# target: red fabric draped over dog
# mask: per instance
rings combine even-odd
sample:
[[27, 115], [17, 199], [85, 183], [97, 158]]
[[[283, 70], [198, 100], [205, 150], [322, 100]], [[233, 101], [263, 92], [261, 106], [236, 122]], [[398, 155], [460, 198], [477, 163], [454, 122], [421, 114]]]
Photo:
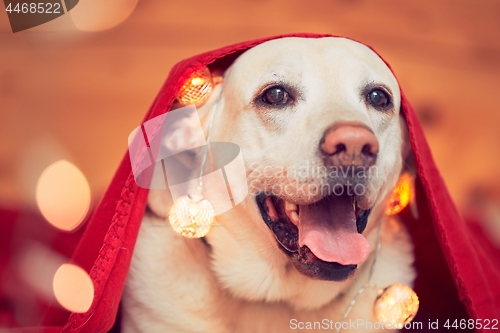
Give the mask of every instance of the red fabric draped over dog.
[[[402, 110], [407, 122], [417, 168], [416, 196], [419, 218], [415, 220], [407, 207], [400, 215], [410, 231], [415, 247], [417, 277], [414, 287], [421, 300], [420, 310], [416, 320], [423, 322], [423, 331], [427, 329], [428, 319], [439, 320], [441, 328], [446, 319], [491, 319], [500, 317], [500, 274], [498, 252], [491, 247], [483, 246], [486, 240], [477, 232], [472, 232], [457, 211], [448, 193], [433, 159], [416, 114], [402, 92]], [[74, 252], [72, 260], [90, 273], [95, 287], [95, 298], [88, 312], [81, 314], [72, 314], [53, 308], [47, 312], [44, 323], [46, 332], [59, 331], [104, 332], [110, 330], [114, 324], [143, 213], [146, 207], [147, 190], [137, 186], [131, 171], [130, 159], [127, 152], [108, 189], [90, 221]], [[168, 111], [183, 84], [193, 72], [207, 66], [212, 69], [225, 69], [244, 51], [268, 40], [286, 37], [322, 38], [330, 35], [304, 34], [294, 34], [261, 39], [237, 44], [199, 55], [178, 63], [171, 71], [169, 76], [144, 119], [145, 121]], [[119, 330], [118, 324], [113, 328]]]

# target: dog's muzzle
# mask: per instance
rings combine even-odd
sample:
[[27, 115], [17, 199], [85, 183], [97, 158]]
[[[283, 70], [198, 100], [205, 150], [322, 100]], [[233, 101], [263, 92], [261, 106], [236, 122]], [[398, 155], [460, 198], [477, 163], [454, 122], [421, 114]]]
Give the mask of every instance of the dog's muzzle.
[[314, 203], [307, 205], [297, 205], [291, 204], [275, 196], [263, 194], [256, 195], [256, 201], [264, 221], [273, 233], [282, 251], [289, 256], [296, 269], [303, 274], [315, 279], [341, 281], [347, 279], [356, 269], [358, 265], [365, 261], [368, 255], [370, 246], [367, 240], [361, 234], [365, 229], [370, 211], [361, 209], [356, 205], [356, 197], [345, 194], [338, 196], [332, 194]]

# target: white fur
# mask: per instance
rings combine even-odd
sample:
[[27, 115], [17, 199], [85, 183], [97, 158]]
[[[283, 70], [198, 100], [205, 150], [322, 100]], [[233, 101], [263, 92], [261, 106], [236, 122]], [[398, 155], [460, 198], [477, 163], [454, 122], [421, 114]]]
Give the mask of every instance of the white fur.
[[[205, 119], [217, 100], [211, 140], [234, 142], [241, 147], [246, 166], [250, 193], [243, 203], [217, 217], [217, 225], [206, 237], [207, 245], [198, 239], [187, 239], [175, 233], [169, 226], [167, 215], [172, 201], [168, 191], [151, 190], [148, 203], [152, 212], [146, 213], [141, 227], [123, 297], [123, 332], [253, 332], [276, 332], [301, 331], [291, 329], [291, 321], [308, 322], [327, 320], [339, 321], [356, 293], [367, 281], [372, 261], [378, 228], [382, 227], [381, 248], [374, 270], [373, 284], [382, 288], [394, 283], [412, 285], [415, 275], [413, 268], [413, 248], [404, 226], [395, 219], [389, 219], [383, 214], [387, 195], [395, 184], [402, 167], [402, 135], [399, 113], [400, 95], [397, 81], [382, 60], [366, 47], [358, 43], [343, 38], [325, 38], [317, 39], [285, 38], [264, 43], [244, 53], [226, 72], [223, 84], [217, 88], [207, 103], [199, 110], [201, 118]], [[369, 181], [367, 200], [362, 205], [374, 207], [364, 234], [372, 246], [372, 253], [352, 277], [342, 282], [314, 280], [298, 272], [279, 248], [269, 228], [265, 225], [255, 202], [254, 194], [273, 185], [301, 184], [321, 186], [326, 180], [320, 176], [311, 174], [285, 175], [279, 170], [322, 164], [317, 154], [318, 143], [326, 129], [337, 121], [358, 121], [372, 129], [379, 142], [380, 148], [376, 164], [378, 175]], [[263, 84], [276, 79], [296, 83], [301, 91], [301, 99], [292, 107], [275, 112], [255, 108], [251, 102]], [[385, 114], [368, 107], [359, 94], [360, 88], [372, 82], [380, 82], [389, 87], [394, 95], [394, 111]], [[348, 318], [374, 321], [372, 308], [376, 295], [376, 289], [367, 289], [354, 306]], [[281, 196], [291, 202], [304, 203], [318, 198], [307, 198], [298, 192]], [[274, 172], [271, 178], [262, 176], [263, 166]]]

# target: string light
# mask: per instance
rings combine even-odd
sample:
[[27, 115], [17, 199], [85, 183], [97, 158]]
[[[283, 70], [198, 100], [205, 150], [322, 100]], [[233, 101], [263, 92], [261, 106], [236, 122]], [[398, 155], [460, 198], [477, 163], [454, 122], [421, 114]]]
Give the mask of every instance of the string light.
[[398, 213], [404, 209], [409, 203], [412, 198], [413, 192], [413, 177], [407, 173], [403, 173], [400, 178], [395, 188], [394, 188], [386, 210], [386, 215], [394, 215]]
[[213, 206], [209, 201], [204, 199], [201, 193], [202, 188], [198, 186], [197, 193], [179, 197], [172, 205], [169, 214], [169, 221], [174, 231], [188, 238], [197, 238], [204, 237], [211, 230], [214, 225], [214, 220], [215, 214]]
[[[207, 157], [208, 151], [210, 144], [210, 134], [217, 103], [212, 107], [208, 128], [207, 137], [207, 142], [200, 169], [199, 180], [199, 184], [195, 193], [179, 197], [174, 202], [169, 211], [169, 221], [174, 231], [187, 238], [200, 238], [206, 236], [213, 227], [215, 223], [215, 211], [213, 206], [208, 200], [204, 199], [202, 194], [203, 184], [203, 170]], [[212, 91], [214, 83], [207, 67], [194, 73], [181, 89], [178, 100], [187, 104], [200, 104], [206, 101]]]
[[381, 293], [376, 300], [374, 306], [374, 312], [377, 319], [385, 324], [386, 328], [400, 329], [407, 323], [411, 322], [417, 313], [419, 306], [419, 299], [415, 292], [408, 286], [400, 284], [394, 284], [379, 292]]
[[214, 84], [211, 73], [207, 67], [205, 67], [195, 72], [194, 72], [181, 88], [177, 98], [180, 103], [184, 105], [194, 105], [198, 106], [206, 102], [213, 90]]

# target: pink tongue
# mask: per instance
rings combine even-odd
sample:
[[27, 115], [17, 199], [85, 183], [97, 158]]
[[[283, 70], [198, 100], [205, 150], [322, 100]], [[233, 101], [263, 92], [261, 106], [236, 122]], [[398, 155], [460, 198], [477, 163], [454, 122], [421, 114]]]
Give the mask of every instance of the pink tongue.
[[364, 236], [357, 232], [355, 212], [352, 201], [352, 198], [346, 195], [337, 196], [332, 200], [328, 198], [314, 204], [306, 205], [301, 205], [299, 209], [299, 221], [298, 225], [299, 235], [299, 245], [302, 246], [306, 245], [313, 253], [317, 257], [322, 260], [328, 262], [335, 262], [344, 265], [355, 265], [363, 263], [366, 259], [370, 249], [370, 245]]

